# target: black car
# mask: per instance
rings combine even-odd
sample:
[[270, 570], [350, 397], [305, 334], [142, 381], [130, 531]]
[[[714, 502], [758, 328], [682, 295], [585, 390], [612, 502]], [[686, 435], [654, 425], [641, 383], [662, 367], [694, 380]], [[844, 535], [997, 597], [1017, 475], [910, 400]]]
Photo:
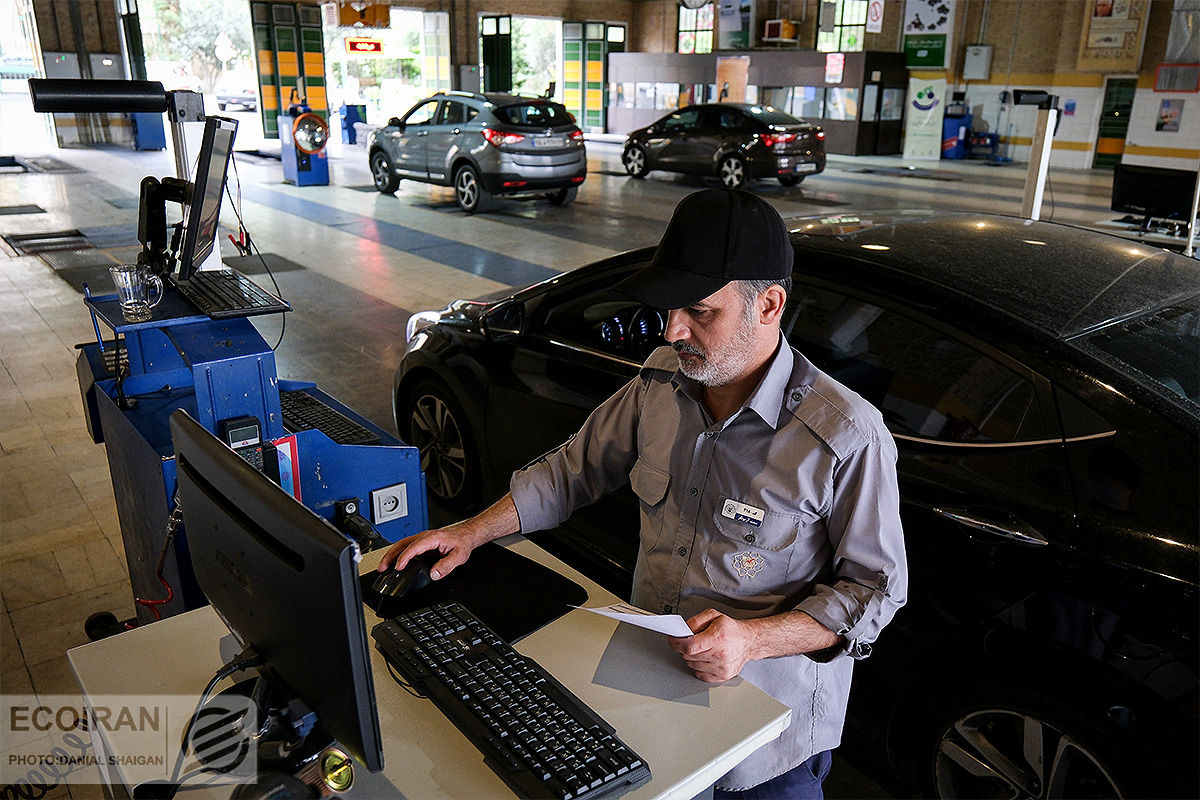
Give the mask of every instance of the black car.
[[[890, 213], [789, 221], [796, 253], [796, 280], [783, 321], [784, 334], [807, 358], [880, 408], [898, 444], [902, 508], [911, 574], [910, 600], [858, 668], [846, 735], [887, 756], [892, 775], [919, 779], [923, 790], [941, 797], [1195, 797], [1197, 792], [1198, 494], [1200, 490], [1200, 261], [1063, 225], [984, 214]], [[647, 248], [613, 257], [491, 301], [457, 301], [440, 313], [419, 313], [394, 385], [397, 430], [420, 449], [430, 491], [442, 503], [468, 510], [505, 492], [510, 472], [567, 438], [596, 404], [634, 375], [648, 352], [663, 341], [664, 314], [613, 292], [611, 286], [651, 258]], [[637, 509], [628, 493], [581, 510], [559, 531], [534, 537], [626, 597], [637, 548]]]
[[625, 142], [622, 161], [629, 175], [641, 179], [651, 170], [718, 176], [726, 187], [741, 188], [751, 179], [775, 178], [785, 186], [793, 186], [825, 169], [824, 132], [821, 128], [769, 106], [737, 103], [717, 103], [686, 106], [641, 129], [631, 132]]
[[545, 195], [555, 206], [571, 204], [586, 176], [586, 151], [582, 132], [564, 105], [543, 98], [506, 94], [451, 91], [438, 93], [417, 103], [400, 118], [392, 117], [386, 126], [371, 132], [367, 145], [368, 159], [376, 189], [385, 194], [395, 193], [401, 178], [454, 187], [457, 204], [468, 213], [486, 211], [495, 195]]

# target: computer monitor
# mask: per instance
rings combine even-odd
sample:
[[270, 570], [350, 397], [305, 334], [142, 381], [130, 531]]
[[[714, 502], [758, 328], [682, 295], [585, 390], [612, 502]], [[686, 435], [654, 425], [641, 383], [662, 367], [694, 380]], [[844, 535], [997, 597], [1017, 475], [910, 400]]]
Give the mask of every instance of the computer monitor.
[[188, 280], [210, 254], [215, 246], [221, 206], [227, 171], [237, 127], [237, 121], [227, 118], [210, 116], [206, 118], [192, 183], [185, 204], [186, 211], [181, 245], [177, 254], [178, 280]]
[[383, 769], [383, 757], [358, 573], [359, 547], [330, 524], [282, 490], [183, 411], [175, 411], [169, 423], [175, 447], [179, 495], [190, 554], [198, 583], [218, 614], [244, 647], [253, 647], [265, 661], [259, 672], [312, 709], [326, 732], [373, 773]]
[[1193, 171], [1118, 163], [1114, 168], [1111, 207], [1114, 211], [1141, 215], [1147, 224], [1151, 218], [1180, 221], [1191, 224], [1189, 219], [1196, 187], [1197, 173]]

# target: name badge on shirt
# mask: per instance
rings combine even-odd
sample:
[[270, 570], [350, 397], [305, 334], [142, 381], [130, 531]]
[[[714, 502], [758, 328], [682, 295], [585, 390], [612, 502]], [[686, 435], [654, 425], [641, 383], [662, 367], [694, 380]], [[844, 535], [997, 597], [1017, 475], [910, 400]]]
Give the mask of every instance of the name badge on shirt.
[[723, 504], [722, 515], [737, 522], [757, 527], [761, 525], [765, 515], [764, 510], [727, 498]]

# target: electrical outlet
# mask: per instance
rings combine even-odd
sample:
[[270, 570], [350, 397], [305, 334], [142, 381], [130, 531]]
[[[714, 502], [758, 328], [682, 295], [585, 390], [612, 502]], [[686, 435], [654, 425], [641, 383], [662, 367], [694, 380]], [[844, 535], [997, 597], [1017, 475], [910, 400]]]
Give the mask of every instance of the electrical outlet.
[[370, 493], [373, 521], [377, 525], [407, 516], [408, 512], [407, 503], [407, 491], [406, 484], [401, 483], [374, 490]]

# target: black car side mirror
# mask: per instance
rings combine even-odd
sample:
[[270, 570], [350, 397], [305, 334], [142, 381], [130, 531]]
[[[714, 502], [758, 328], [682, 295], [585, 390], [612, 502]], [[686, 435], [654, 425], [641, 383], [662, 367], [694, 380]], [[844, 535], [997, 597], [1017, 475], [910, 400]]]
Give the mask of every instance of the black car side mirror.
[[517, 301], [507, 301], [493, 307], [482, 314], [480, 318], [480, 324], [482, 331], [486, 337], [494, 341], [501, 341], [517, 337], [523, 333], [525, 318], [524, 304]]
[[404, 128], [404, 123], [397, 117], [391, 117], [388, 121], [388, 126], [391, 127]]

